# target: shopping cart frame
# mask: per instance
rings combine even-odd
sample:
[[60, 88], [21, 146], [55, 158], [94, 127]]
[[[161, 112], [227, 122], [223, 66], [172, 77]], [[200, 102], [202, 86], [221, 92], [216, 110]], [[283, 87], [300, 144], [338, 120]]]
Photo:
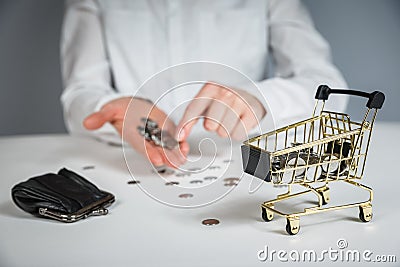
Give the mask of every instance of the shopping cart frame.
[[[315, 106], [311, 118], [280, 128], [245, 141], [241, 147], [243, 167], [245, 172], [273, 184], [287, 186], [287, 192], [261, 204], [262, 216], [263, 220], [268, 222], [272, 220], [275, 214], [287, 218], [286, 231], [293, 236], [299, 232], [301, 216], [354, 207], [359, 207], [359, 217], [362, 222], [369, 222], [372, 218], [372, 211], [373, 189], [358, 182], [363, 177], [367, 155], [373, 127], [378, 109], [382, 108], [385, 98], [384, 93], [377, 91], [370, 93], [354, 90], [332, 89], [325, 85], [320, 85], [317, 90]], [[347, 114], [324, 110], [325, 102], [331, 94], [343, 94], [363, 97], [368, 99], [366, 106], [367, 110], [361, 122], [352, 121]], [[322, 207], [330, 201], [330, 194], [329, 183], [339, 181], [369, 192], [368, 200], [327, 207]], [[318, 204], [294, 213], [285, 213], [275, 208], [275, 203], [304, 195], [311, 192], [317, 196]], [[298, 185], [306, 189], [296, 193], [292, 193], [292, 185]], [[323, 184], [318, 186], [312, 184]]]

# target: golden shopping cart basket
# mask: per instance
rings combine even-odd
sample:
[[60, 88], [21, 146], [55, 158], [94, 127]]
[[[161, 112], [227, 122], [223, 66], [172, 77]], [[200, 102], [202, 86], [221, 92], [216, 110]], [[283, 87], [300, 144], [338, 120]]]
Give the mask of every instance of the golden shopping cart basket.
[[[326, 211], [355, 207], [359, 206], [359, 217], [364, 223], [372, 220], [372, 208], [373, 190], [357, 181], [363, 176], [371, 134], [377, 112], [383, 105], [385, 98], [384, 93], [377, 91], [369, 93], [354, 90], [332, 89], [325, 85], [320, 85], [317, 90], [315, 107], [311, 118], [289, 125], [245, 141], [241, 148], [242, 154], [243, 168], [245, 172], [272, 184], [288, 186], [287, 192], [272, 200], [264, 202], [261, 206], [263, 220], [272, 221], [274, 214], [286, 217], [287, 221], [286, 230], [291, 235], [297, 234], [300, 228], [300, 216]], [[361, 123], [352, 121], [347, 114], [324, 110], [324, 105], [330, 94], [343, 94], [359, 96], [368, 98], [366, 113]], [[324, 207], [329, 201], [330, 197], [328, 183], [341, 181], [369, 192], [369, 199], [366, 201], [336, 206]], [[318, 197], [318, 205], [307, 208], [300, 212], [294, 213], [283, 213], [274, 207], [275, 203], [305, 194], [311, 192]], [[296, 184], [305, 188], [305, 190], [292, 194], [291, 187]], [[311, 184], [319, 184], [317, 187]]]

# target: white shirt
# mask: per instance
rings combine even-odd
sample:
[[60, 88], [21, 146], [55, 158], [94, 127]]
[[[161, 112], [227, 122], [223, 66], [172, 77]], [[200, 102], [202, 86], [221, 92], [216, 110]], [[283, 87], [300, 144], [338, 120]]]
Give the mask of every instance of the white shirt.
[[[273, 114], [276, 125], [279, 126], [311, 116], [315, 92], [318, 84], [327, 84], [334, 88], [346, 87], [345, 81], [330, 60], [330, 50], [327, 43], [315, 29], [307, 11], [299, 0], [119, 0], [67, 0], [62, 34], [61, 49], [62, 72], [65, 88], [61, 97], [67, 127], [70, 132], [90, 134], [82, 127], [82, 120], [91, 113], [100, 109], [106, 102], [119, 97], [128, 95], [132, 96], [143, 82], [156, 73], [172, 65], [194, 61], [211, 61], [231, 66], [254, 80], [267, 101], [267, 117]], [[178, 93], [158, 106], [166, 111], [178, 103], [187, 100], [197, 92], [199, 88]], [[139, 96], [148, 98], [154, 101], [165, 92], [166, 88], [162, 86], [140, 91]], [[344, 111], [348, 98], [343, 97], [327, 104], [335, 111]], [[105, 125], [101, 130], [90, 133], [99, 137], [115, 132], [110, 125]], [[274, 65], [273, 72], [268, 66], [268, 57], [273, 59]], [[180, 114], [174, 114], [173, 118], [177, 124]], [[111, 71], [115, 89], [111, 86]]]

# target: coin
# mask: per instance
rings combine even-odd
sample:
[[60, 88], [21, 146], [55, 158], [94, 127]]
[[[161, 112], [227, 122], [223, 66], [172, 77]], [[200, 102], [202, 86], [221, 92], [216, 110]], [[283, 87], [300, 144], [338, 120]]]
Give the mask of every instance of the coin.
[[289, 186], [286, 184], [273, 184], [273, 187], [278, 188], [286, 188]]
[[140, 135], [144, 136], [146, 139], [149, 139], [150, 137], [146, 132], [144, 127], [140, 126], [138, 126], [137, 129]]
[[236, 186], [239, 184], [235, 182], [228, 182], [223, 185], [225, 186]]
[[216, 225], [220, 223], [218, 219], [206, 219], [202, 221], [202, 224], [205, 225], [209, 226], [214, 225]]
[[114, 147], [121, 147], [124, 145], [122, 143], [112, 142], [114, 141], [109, 141], [108, 140], [107, 145]]
[[185, 173], [181, 172], [183, 173], [176, 173], [176, 177], [179, 177], [190, 176], [190, 173]]
[[237, 182], [241, 179], [234, 177], [230, 178], [226, 178], [222, 181], [227, 182]]
[[167, 169], [168, 168], [164, 165], [160, 165], [162, 166], [153, 166], [156, 172], [161, 173], [165, 173]]
[[216, 180], [219, 178], [216, 176], [207, 176], [202, 179], [206, 180]]
[[220, 169], [220, 166], [210, 166], [209, 169], [212, 170], [216, 169]]
[[171, 181], [164, 184], [167, 186], [175, 185], [179, 185], [179, 182], [175, 181]]
[[182, 198], [189, 198], [193, 197], [193, 194], [187, 193], [183, 193], [185, 194], [180, 194], [179, 197]]
[[172, 169], [164, 166], [156, 166], [154, 167], [156, 171], [158, 174], [162, 174], [163, 176], [170, 175], [174, 174], [176, 172]]
[[146, 118], [142, 117], [141, 119], [142, 123], [144, 123], [146, 127], [153, 128], [158, 128], [158, 124], [154, 121], [148, 118]]
[[170, 150], [176, 149], [179, 145], [178, 141], [173, 138], [167, 131], [162, 131], [162, 133], [160, 137], [161, 141], [161, 146]]
[[87, 165], [89, 166], [85, 166], [81, 169], [86, 170], [95, 169], [95, 166], [91, 165]]
[[126, 183], [128, 184], [138, 184], [141, 182], [136, 180], [135, 180], [131, 180]]
[[224, 181], [224, 183], [225, 181], [224, 186], [237, 186], [239, 182], [240, 179], [236, 177], [228, 177], [230, 178], [225, 178]]
[[140, 135], [144, 136], [146, 140], [151, 141], [156, 145], [171, 150], [177, 148], [179, 145], [178, 141], [174, 139], [172, 135], [169, 132], [161, 130], [156, 122], [148, 118], [141, 118], [142, 123], [144, 123], [144, 126], [138, 126], [137, 129]]

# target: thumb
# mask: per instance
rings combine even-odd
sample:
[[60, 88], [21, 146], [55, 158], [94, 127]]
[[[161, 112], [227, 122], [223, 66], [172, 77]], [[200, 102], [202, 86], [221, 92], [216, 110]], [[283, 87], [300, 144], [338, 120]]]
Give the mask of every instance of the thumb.
[[186, 140], [195, 124], [197, 123], [198, 119], [199, 118], [194, 118], [188, 121], [185, 121], [184, 117], [179, 123], [177, 127], [176, 128], [176, 137], [179, 142]]
[[86, 129], [91, 130], [95, 130], [100, 128], [101, 127], [106, 123], [112, 121], [114, 116], [114, 112], [111, 110], [102, 109], [102, 110], [93, 113], [84, 119], [83, 124]]

